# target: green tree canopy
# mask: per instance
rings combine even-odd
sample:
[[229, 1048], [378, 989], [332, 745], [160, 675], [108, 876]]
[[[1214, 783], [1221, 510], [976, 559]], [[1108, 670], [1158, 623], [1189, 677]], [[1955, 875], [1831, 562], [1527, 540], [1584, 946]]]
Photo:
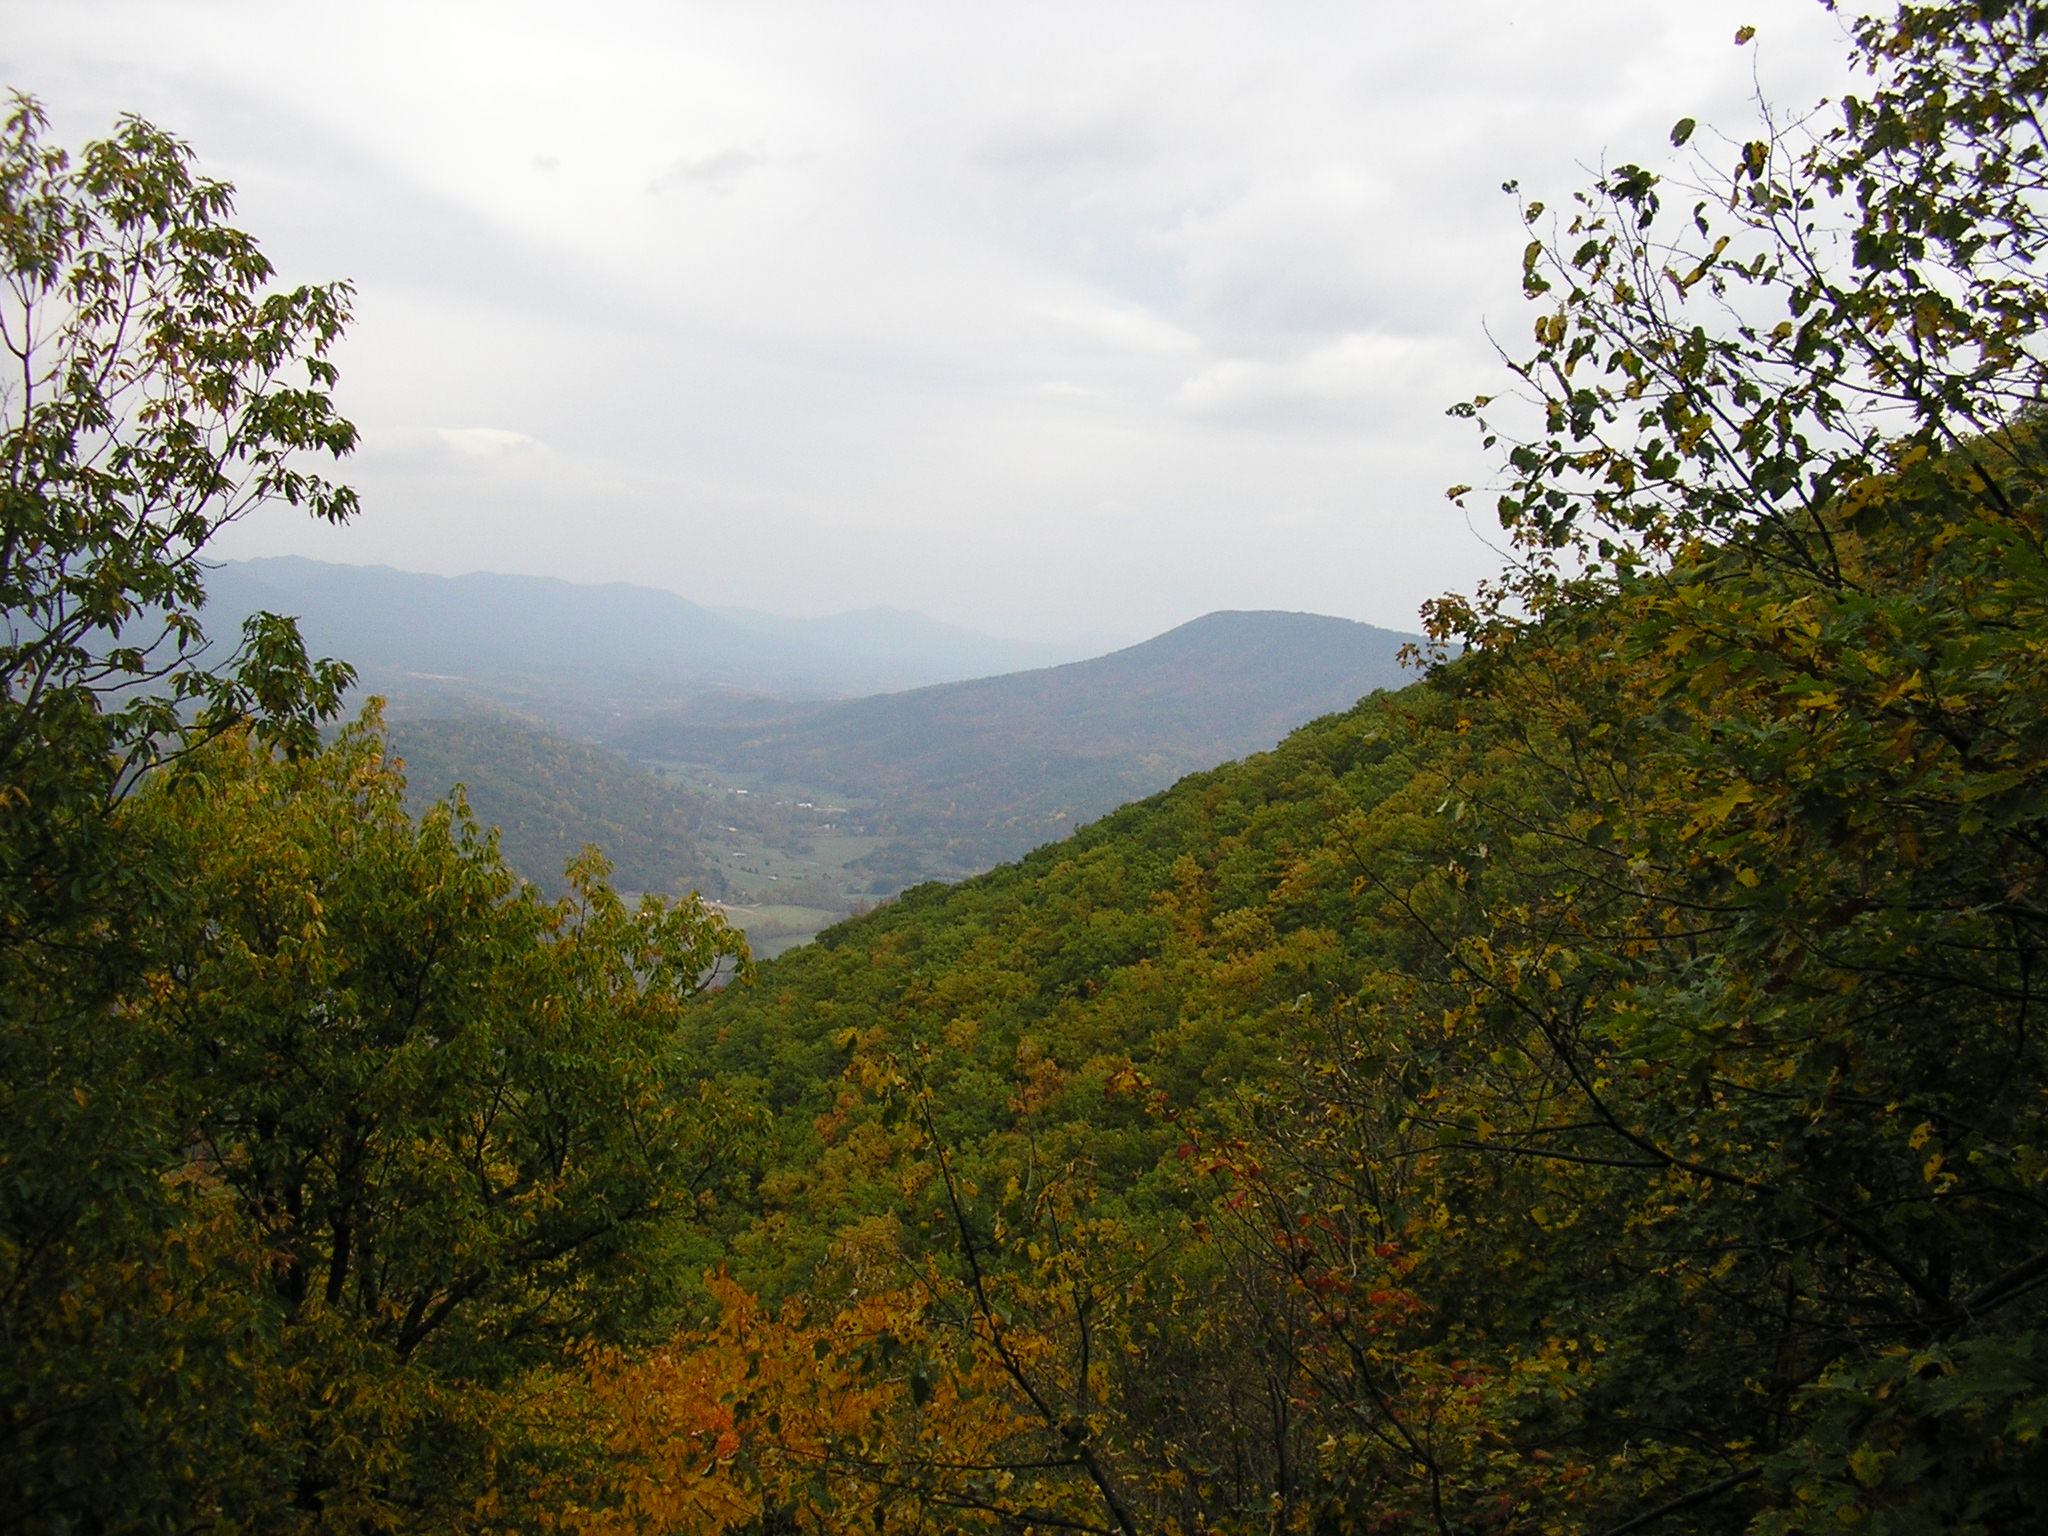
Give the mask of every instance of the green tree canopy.
[[623, 904], [594, 853], [571, 866], [571, 899], [551, 904], [515, 876], [458, 802], [413, 819], [374, 717], [320, 744], [350, 673], [307, 656], [290, 619], [259, 614], [224, 661], [204, 648], [202, 551], [223, 525], [269, 503], [345, 518], [354, 497], [305, 468], [306, 454], [346, 452], [355, 433], [332, 409], [330, 351], [348, 314], [345, 285], [278, 290], [253, 239], [228, 224], [229, 188], [195, 174], [185, 145], [134, 118], [75, 158], [46, 145], [36, 104], [18, 98], [0, 143], [1, 333], [15, 364], [0, 380], [0, 582], [8, 624], [0, 645], [0, 1531], [450, 1531], [500, 1508], [523, 1521], [526, 1481], [587, 1453], [562, 1416], [529, 1413], [540, 1382], [589, 1346], [653, 1328], [682, 1304], [700, 1217], [717, 1206], [753, 1120], [747, 1096], [716, 1085], [680, 1047], [683, 1016], [712, 980], [746, 968], [744, 942], [696, 900]]
[[[220, 1251], [171, 1237], [213, 1231], [166, 1176], [183, 1162], [182, 1135], [132, 1020], [144, 932], [175, 893], [149, 848], [120, 824], [118, 802], [149, 766], [251, 715], [267, 736], [304, 751], [348, 680], [345, 667], [310, 663], [289, 621], [261, 615], [225, 665], [203, 653], [201, 553], [219, 527], [267, 502], [295, 503], [329, 520], [348, 515], [352, 495], [307, 470], [302, 455], [345, 453], [355, 433], [332, 408], [330, 351], [348, 317], [345, 285], [278, 290], [254, 240], [229, 224], [230, 189], [196, 174], [183, 143], [134, 118], [74, 156], [46, 141], [46, 119], [34, 100], [16, 96], [0, 134], [0, 489], [0, 1197], [0, 1373], [10, 1397], [0, 1439], [10, 1521], [61, 1517], [26, 1488], [90, 1488], [109, 1466], [85, 1430], [96, 1412], [118, 1426], [152, 1363], [176, 1356], [182, 1336], [156, 1280], [203, 1252], [210, 1269]], [[138, 1488], [169, 1477], [186, 1452], [119, 1437]]]

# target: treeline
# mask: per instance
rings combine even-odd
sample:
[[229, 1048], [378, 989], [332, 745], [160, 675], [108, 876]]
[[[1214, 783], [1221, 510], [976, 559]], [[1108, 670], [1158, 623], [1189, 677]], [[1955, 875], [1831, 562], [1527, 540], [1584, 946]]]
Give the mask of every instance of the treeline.
[[701, 845], [709, 822], [704, 798], [633, 768], [604, 751], [513, 722], [472, 716], [408, 718], [391, 724], [388, 743], [404, 765], [409, 807], [418, 815], [459, 782], [476, 821], [497, 829], [504, 860], [551, 896], [567, 894], [562, 873], [589, 844], [605, 849], [613, 861], [611, 880], [621, 890], [681, 896], [694, 891], [715, 898], [729, 895], [726, 877]]
[[[1852, 29], [1875, 83], [1832, 130], [1757, 139], [1668, 177], [1623, 164], [1556, 220], [1531, 203], [1523, 285], [1540, 311], [1516, 400], [1466, 405], [1507, 462], [1495, 504], [1518, 558], [1494, 587], [1431, 608], [1437, 671], [958, 887], [923, 886], [707, 999], [738, 945], [694, 903], [622, 905], [589, 862], [546, 904], [455, 810], [410, 817], [374, 718], [319, 748], [347, 671], [309, 661], [288, 622], [259, 617], [226, 674], [180, 659], [200, 580], [161, 538], [164, 487], [186, 487], [189, 541], [224, 517], [221, 477], [340, 516], [345, 496], [296, 474], [297, 454], [349, 445], [322, 392], [344, 293], [261, 295], [267, 272], [177, 144], [134, 122], [68, 168], [22, 105], [6, 139], [15, 285], [55, 307], [71, 412], [9, 418], [18, 549], [2, 725], [0, 1253], [0, 1527], [24, 1530], [810, 1532], [2034, 1532], [2048, 1521], [2048, 1078], [2038, 1017], [2048, 872], [2048, 445], [2042, 434], [2044, 9], [1987, 3], [1907, 8]], [[121, 420], [93, 367], [137, 290], [166, 402], [105, 472], [82, 424]], [[130, 593], [175, 621], [169, 656], [106, 647]]]

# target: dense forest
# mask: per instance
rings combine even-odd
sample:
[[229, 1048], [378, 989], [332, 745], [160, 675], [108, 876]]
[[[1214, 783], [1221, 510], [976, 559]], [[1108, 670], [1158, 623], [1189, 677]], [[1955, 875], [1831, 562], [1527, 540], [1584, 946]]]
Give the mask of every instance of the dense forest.
[[421, 814], [444, 787], [461, 783], [475, 821], [501, 830], [499, 851], [508, 865], [552, 897], [566, 894], [564, 872], [588, 842], [606, 849], [614, 861], [610, 879], [622, 890], [723, 897], [729, 894], [725, 877], [701, 845], [711, 827], [706, 799], [670, 787], [596, 748], [531, 729], [516, 721], [474, 716], [411, 718], [391, 723], [386, 741], [404, 769], [410, 809]]
[[922, 885], [755, 971], [738, 936], [694, 896], [620, 899], [594, 852], [576, 858], [556, 899], [519, 880], [461, 803], [415, 810], [376, 712], [323, 736], [351, 679], [278, 615], [251, 616], [231, 664], [201, 652], [207, 539], [265, 502], [346, 519], [354, 498], [306, 466], [355, 442], [330, 399], [345, 287], [284, 288], [181, 142], [135, 119], [68, 157], [21, 98], [0, 141], [8, 343], [0, 821], [0, 1526], [25, 1532], [878, 1532], [2015, 1533], [2048, 1527], [2048, 1059], [2032, 998], [2048, 949], [2048, 446], [2042, 438], [2048, 6], [1974, 0], [1850, 23], [1865, 88], [1824, 119], [1725, 140], [1680, 120], [1665, 170], [1622, 163], [1560, 211], [1523, 203], [1533, 334], [1499, 397], [1469, 401], [1513, 558], [1491, 586], [1429, 605], [1432, 672], [957, 886]]

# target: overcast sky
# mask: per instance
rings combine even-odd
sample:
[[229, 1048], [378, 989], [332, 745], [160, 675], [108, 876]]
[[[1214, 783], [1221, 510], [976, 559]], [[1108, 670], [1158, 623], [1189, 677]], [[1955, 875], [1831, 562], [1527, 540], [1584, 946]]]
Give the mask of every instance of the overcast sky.
[[1442, 488], [1489, 472], [1474, 434], [1443, 407], [1503, 382], [1486, 327], [1519, 343], [1534, 318], [1516, 286], [1522, 233], [1502, 180], [1559, 201], [1603, 161], [1656, 160], [1677, 117], [1741, 126], [1756, 73], [1775, 102], [1802, 107], [1841, 88], [1840, 25], [1814, 0], [1509, 0], [1208, 3], [591, 0], [570, 4], [258, 0], [0, 0], [0, 83], [40, 95], [66, 143], [98, 135], [125, 109], [180, 133], [239, 192], [238, 213], [291, 281], [349, 277], [359, 293], [340, 399], [365, 436], [348, 469], [365, 511], [342, 531], [271, 512], [233, 531], [225, 555], [289, 553], [443, 573], [482, 569], [663, 586], [696, 600], [809, 615], [883, 603], [1014, 636], [1135, 639], [1215, 608], [1297, 608], [1413, 629], [1418, 602], [1490, 570], [1489, 528], [1443, 501]]

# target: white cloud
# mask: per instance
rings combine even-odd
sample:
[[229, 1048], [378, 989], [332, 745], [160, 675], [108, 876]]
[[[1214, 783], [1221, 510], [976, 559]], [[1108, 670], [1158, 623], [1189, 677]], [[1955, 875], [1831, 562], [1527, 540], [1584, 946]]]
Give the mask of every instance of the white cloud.
[[704, 154], [678, 158], [648, 183], [648, 192], [658, 194], [681, 188], [700, 187], [718, 190], [761, 165], [764, 157], [754, 151], [733, 147], [728, 147]]
[[1288, 428], [1343, 428], [1365, 434], [1375, 426], [1373, 413], [1408, 404], [1414, 395], [1442, 387], [1432, 348], [1414, 341], [1380, 334], [1352, 333], [1288, 359], [1231, 358], [1216, 362], [1187, 379], [1179, 389], [1180, 404], [1194, 416], [1238, 424]]
[[[358, 0], [342, 26], [307, 0], [0, 0], [0, 82], [40, 91], [73, 142], [133, 108], [192, 138], [205, 168], [239, 183], [241, 215], [290, 279], [357, 278], [359, 322], [342, 352], [342, 405], [364, 428], [362, 519], [339, 532], [263, 518], [238, 526], [239, 546], [441, 569], [496, 568], [659, 582], [698, 598], [813, 611], [885, 603], [1009, 629], [1159, 629], [1211, 607], [1294, 607], [1409, 623], [1419, 598], [1477, 579], [1495, 557], [1439, 499], [1443, 484], [1484, 479], [1485, 457], [1443, 404], [1499, 384], [1484, 328], [1526, 336], [1509, 176], [1556, 204], [1603, 158], [1657, 155], [1674, 118], [1741, 121], [1754, 63], [1773, 97], [1800, 106], [1830, 87], [1839, 63], [1834, 19], [1811, 0], [1473, 0], [1454, 8], [1307, 0], [1042, 0], [1028, 6], [933, 7], [928, 0], [588, 0]], [[1728, 46], [1743, 22], [1759, 24], [1761, 52]]]
[[1196, 351], [1201, 345], [1195, 336], [1174, 322], [1136, 306], [1099, 301], [1042, 305], [1035, 311], [1070, 333], [1111, 350], [1170, 356]]
[[538, 440], [528, 435], [507, 429], [487, 427], [436, 428], [436, 435], [448, 447], [464, 457], [489, 461], [499, 461], [510, 455], [529, 452], [542, 446]]

